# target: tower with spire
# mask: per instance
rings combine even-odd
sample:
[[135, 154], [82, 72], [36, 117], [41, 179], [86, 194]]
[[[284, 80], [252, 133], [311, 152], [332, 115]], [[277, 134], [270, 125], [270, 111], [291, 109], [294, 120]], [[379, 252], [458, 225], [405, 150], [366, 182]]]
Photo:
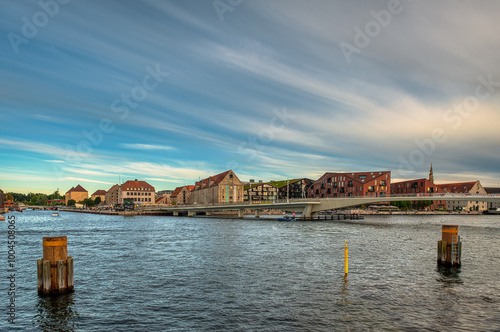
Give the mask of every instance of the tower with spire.
[[429, 181], [433, 183], [434, 183], [433, 171], [432, 164], [433, 163], [431, 163], [429, 175]]

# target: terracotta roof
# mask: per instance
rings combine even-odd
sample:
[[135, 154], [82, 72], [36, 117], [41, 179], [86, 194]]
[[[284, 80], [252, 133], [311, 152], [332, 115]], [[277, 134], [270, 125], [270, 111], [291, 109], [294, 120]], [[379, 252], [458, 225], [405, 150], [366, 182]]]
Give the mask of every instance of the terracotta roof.
[[72, 187], [67, 193], [72, 192], [88, 192], [88, 191], [84, 189], [81, 185], [77, 185], [76, 187]]
[[444, 184], [439, 184], [438, 187], [442, 189], [444, 192], [449, 193], [469, 193], [472, 188], [477, 182], [478, 181], [473, 181], [475, 182], [454, 183]]
[[176, 198], [181, 191], [183, 187], [177, 187], [171, 195], [171, 198]]
[[98, 190], [92, 194], [92, 196], [95, 195], [104, 195], [106, 194], [106, 190]]
[[145, 189], [149, 189], [150, 191], [154, 191], [154, 187], [144, 181], [133, 180], [129, 180], [120, 186], [122, 190], [136, 189], [140, 189], [144, 190]]
[[160, 203], [162, 201], [164, 202], [166, 198], [165, 196], [160, 196], [162, 197], [158, 197], [155, 201], [156, 204]]
[[219, 183], [233, 170], [229, 170], [224, 172], [207, 178], [202, 180], [195, 183], [195, 187], [194, 190], [197, 190], [206, 188], [219, 185]]
[[175, 188], [174, 192], [172, 193], [170, 197], [172, 198], [176, 198], [181, 191], [185, 188], [189, 191], [191, 191], [196, 187], [193, 185], [189, 185], [187, 186], [183, 186]]

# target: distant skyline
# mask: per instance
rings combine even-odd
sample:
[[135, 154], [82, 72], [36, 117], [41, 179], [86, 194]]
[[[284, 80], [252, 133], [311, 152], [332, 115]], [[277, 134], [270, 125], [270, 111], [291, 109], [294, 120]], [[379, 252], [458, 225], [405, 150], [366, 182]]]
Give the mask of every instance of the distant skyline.
[[171, 189], [232, 168], [241, 180], [275, 180], [304, 177], [316, 179], [326, 172], [392, 171], [392, 181], [427, 177], [432, 161], [436, 183], [478, 181], [487, 187], [500, 185], [500, 111], [500, 42], [497, 31], [500, 3], [493, 1], [472, 2], [460, 1], [425, 2], [409, 1], [298, 1], [294, 0], [190, 1], [91, 1], [63, 0], [4, 1], [0, 15], [0, 94], [0, 189], [5, 191], [50, 193], [59, 188], [62, 194], [79, 183], [90, 192], [109, 188], [120, 180], [140, 179], [150, 183], [158, 190]]

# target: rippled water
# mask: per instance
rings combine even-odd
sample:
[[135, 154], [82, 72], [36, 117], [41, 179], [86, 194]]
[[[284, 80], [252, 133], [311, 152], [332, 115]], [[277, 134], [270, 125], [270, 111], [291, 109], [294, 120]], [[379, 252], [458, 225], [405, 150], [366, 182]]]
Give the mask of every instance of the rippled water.
[[[418, 330], [447, 331], [499, 331], [500, 324], [500, 216], [401, 216], [371, 217], [358, 221], [298, 222], [279, 222], [269, 219], [231, 219], [139, 216], [133, 217], [92, 215], [60, 212], [60, 218], [52, 217], [50, 211], [15, 213], [17, 230], [16, 285], [16, 324], [7, 323], [7, 248], [1, 251], [5, 257], [0, 261], [1, 295], [4, 311], [0, 325], [0, 330], [69, 331], [355, 331], [375, 330], [411, 331]], [[36, 260], [42, 256], [42, 237], [68, 235], [68, 253], [74, 258], [75, 292], [57, 297], [38, 297], [36, 286]], [[436, 249], [443, 223], [458, 224], [463, 243], [462, 267], [458, 269], [438, 269], [436, 265]], [[349, 276], [344, 280], [344, 240], [349, 241]], [[6, 247], [7, 227], [5, 222], [2, 227], [2, 245]]]

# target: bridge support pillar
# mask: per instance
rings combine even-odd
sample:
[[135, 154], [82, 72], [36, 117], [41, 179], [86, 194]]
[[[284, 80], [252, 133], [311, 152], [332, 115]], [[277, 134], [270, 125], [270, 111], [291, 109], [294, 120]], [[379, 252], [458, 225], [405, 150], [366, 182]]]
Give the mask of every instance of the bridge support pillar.
[[256, 209], [255, 212], [255, 218], [260, 218], [260, 210]]
[[195, 215], [196, 213], [193, 211], [188, 211], [188, 216], [191, 217]]
[[178, 211], [174, 211], [173, 214], [173, 216], [178, 216], [179, 214], [179, 212]]
[[244, 214], [243, 213], [243, 209], [239, 209], [238, 212], [238, 218], [243, 218]]
[[206, 216], [210, 216], [213, 214], [210, 212], [206, 212]]
[[304, 209], [302, 213], [302, 218], [312, 218], [312, 205], [307, 205]]

